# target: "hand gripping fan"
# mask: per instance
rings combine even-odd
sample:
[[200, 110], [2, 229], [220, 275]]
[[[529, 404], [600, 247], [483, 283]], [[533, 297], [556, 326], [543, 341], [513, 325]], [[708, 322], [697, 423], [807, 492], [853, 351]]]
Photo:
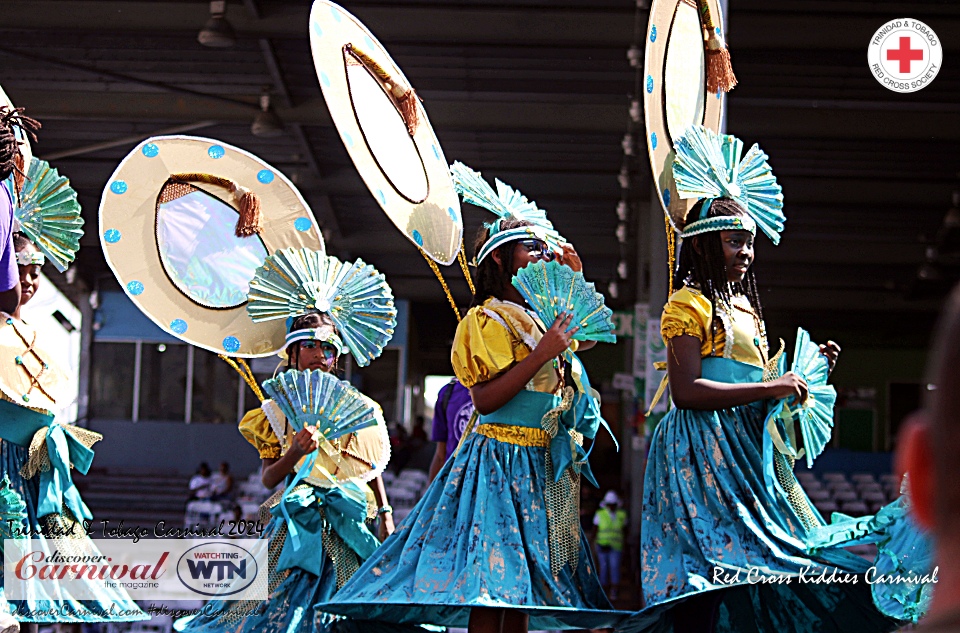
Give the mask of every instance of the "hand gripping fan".
[[678, 193], [681, 198], [707, 198], [728, 197], [736, 200], [755, 221], [758, 227], [777, 245], [786, 219], [782, 211], [783, 205], [782, 189], [777, 182], [767, 161], [768, 156], [756, 145], [752, 146], [742, 158], [743, 141], [733, 136], [718, 134], [707, 128], [699, 125], [688, 128], [684, 136], [676, 142], [673, 169]]
[[820, 455], [831, 437], [833, 425], [833, 411], [836, 399], [836, 389], [827, 383], [829, 372], [829, 365], [827, 359], [819, 350], [819, 346], [811, 341], [809, 333], [799, 327], [793, 363], [791, 370], [807, 382], [809, 390], [808, 398], [802, 406], [792, 408], [785, 402], [785, 408], [799, 423], [808, 467], [812, 466], [814, 459]]
[[602, 295], [596, 292], [594, 284], [586, 281], [582, 274], [555, 261], [547, 262], [540, 261], [521, 268], [513, 278], [512, 283], [546, 326], [550, 327], [561, 312], [573, 313], [572, 325], [581, 327], [573, 337], [577, 340], [592, 340], [612, 343], [616, 342], [611, 310], [605, 306]]
[[277, 405], [293, 428], [298, 431], [309, 425], [318, 428], [317, 441], [328, 454], [334, 454], [338, 452], [329, 442], [343, 436], [377, 424], [376, 407], [372, 401], [347, 382], [339, 379], [331, 374], [315, 370], [289, 370], [263, 383], [264, 390]]
[[21, 191], [19, 204], [14, 211], [21, 230], [52, 262], [62, 273], [75, 258], [83, 232], [83, 223], [76, 191], [70, 187], [68, 178], [62, 176], [45, 161], [33, 157], [30, 163], [24, 185]]
[[313, 250], [288, 248], [280, 250], [267, 257], [264, 265], [257, 270], [251, 283], [247, 311], [254, 322], [294, 317], [313, 311], [329, 314], [345, 344], [360, 366], [365, 366], [380, 355], [394, 333], [397, 312], [392, 292], [383, 275], [372, 266], [359, 259], [351, 264]]

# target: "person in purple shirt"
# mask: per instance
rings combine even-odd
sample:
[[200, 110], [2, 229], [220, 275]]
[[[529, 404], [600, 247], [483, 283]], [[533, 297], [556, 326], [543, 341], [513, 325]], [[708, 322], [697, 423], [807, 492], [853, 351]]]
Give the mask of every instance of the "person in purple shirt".
[[33, 133], [41, 126], [34, 120], [21, 115], [22, 110], [3, 107], [0, 111], [0, 183], [0, 224], [0, 310], [8, 314], [14, 313], [19, 306], [21, 290], [16, 255], [13, 242], [14, 200], [8, 179], [14, 174], [15, 187], [19, 189], [27, 167], [23, 165], [23, 159], [20, 149], [20, 141], [17, 137], [17, 128], [37, 140]]
[[452, 380], [440, 390], [434, 410], [431, 440], [436, 443], [436, 451], [430, 467], [429, 478], [431, 483], [445, 462], [454, 452], [466, 427], [474, 412], [474, 408], [469, 390], [455, 380]]

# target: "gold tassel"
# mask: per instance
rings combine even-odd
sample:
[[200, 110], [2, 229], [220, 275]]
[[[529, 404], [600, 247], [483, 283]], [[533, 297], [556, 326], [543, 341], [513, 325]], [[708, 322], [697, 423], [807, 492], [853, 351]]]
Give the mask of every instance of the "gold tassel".
[[236, 237], [246, 237], [261, 233], [263, 229], [259, 195], [228, 178], [202, 173], [180, 173], [170, 175], [170, 181], [180, 183], [188, 183], [199, 182], [219, 186], [229, 190], [233, 196], [236, 203], [239, 216], [235, 231]]
[[375, 60], [370, 56], [357, 48], [349, 42], [344, 48], [352, 58], [361, 64], [377, 77], [406, 125], [410, 136], [414, 136], [419, 126], [419, 109], [418, 105], [419, 99], [412, 87], [406, 86], [397, 81]]
[[701, 22], [705, 35], [706, 73], [706, 81], [707, 89], [710, 93], [729, 92], [738, 84], [733, 71], [729, 51], [719, 34], [713, 21], [707, 0], [698, 0], [701, 17]]
[[14, 175], [14, 183], [16, 191], [12, 193], [19, 198], [20, 192], [22, 191], [26, 178], [26, 171], [23, 154], [18, 151], [15, 155], [14, 160], [15, 164]]

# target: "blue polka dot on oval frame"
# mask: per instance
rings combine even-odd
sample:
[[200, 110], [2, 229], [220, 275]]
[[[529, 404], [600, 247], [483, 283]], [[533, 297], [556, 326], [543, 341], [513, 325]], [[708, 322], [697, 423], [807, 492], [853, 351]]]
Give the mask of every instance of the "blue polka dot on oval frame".
[[325, 86], [330, 88], [331, 84], [329, 77], [326, 72], [321, 72], [320, 77], [321, 80], [324, 85]]
[[354, 146], [354, 142], [353, 138], [350, 134], [345, 132], [344, 135], [344, 140], [349, 148]]
[[305, 232], [309, 231], [312, 227], [312, 223], [309, 218], [303, 217], [298, 217], [294, 222], [294, 226], [297, 231], [301, 232]]
[[656, 132], [652, 132], [650, 136], [651, 142], [651, 147], [656, 150], [658, 143], [658, 138]]
[[647, 92], [652, 94], [654, 89], [654, 80], [652, 76], [653, 75], [648, 75], [646, 79], [646, 90]]
[[240, 341], [237, 337], [233, 336], [229, 336], [223, 339], [223, 348], [226, 352], [231, 353], [235, 353], [240, 350], [241, 345]]
[[120, 230], [110, 228], [104, 232], [104, 239], [107, 243], [112, 244], [119, 242], [122, 236]]
[[342, 15], [335, 7], [331, 7], [331, 14], [334, 19], [338, 22], [342, 22]]
[[269, 184], [273, 182], [275, 178], [275, 174], [270, 170], [265, 169], [258, 172], [257, 177], [258, 181], [264, 184]]
[[149, 158], [156, 157], [159, 153], [159, 149], [157, 145], [153, 143], [149, 143], [144, 145], [141, 151], [142, 151], [143, 155]]
[[311, 27], [314, 33], [317, 37], [323, 37], [323, 31], [319, 24], [315, 22], [311, 23]]
[[376, 192], [376, 195], [381, 204], [385, 204], [386, 203], [386, 199], [385, 195], [383, 191], [378, 189]]
[[657, 38], [657, 29], [656, 25], [652, 25], [649, 37], [650, 41], [651, 42], [655, 42]]
[[143, 283], [139, 281], [134, 280], [129, 282], [126, 286], [128, 293], [135, 296], [141, 295], [144, 292], [145, 288]]
[[423, 238], [419, 231], [418, 230], [414, 230], [412, 234], [412, 236], [414, 240], [419, 247], [423, 247]]
[[186, 321], [182, 319], [174, 319], [170, 324], [170, 330], [177, 334], [182, 334], [186, 332], [188, 328], [188, 325]]
[[456, 222], [459, 219], [456, 210], [452, 207], [448, 207], [447, 211], [452, 220]]
[[216, 160], [225, 157], [225, 148], [220, 145], [213, 145], [208, 148], [207, 153], [209, 157]]
[[662, 193], [663, 202], [665, 206], [669, 207], [671, 202], [671, 193], [670, 189], [664, 189]]
[[117, 180], [110, 184], [110, 189], [112, 193], [119, 195], [124, 194], [128, 190], [128, 186], [126, 182], [122, 180]]

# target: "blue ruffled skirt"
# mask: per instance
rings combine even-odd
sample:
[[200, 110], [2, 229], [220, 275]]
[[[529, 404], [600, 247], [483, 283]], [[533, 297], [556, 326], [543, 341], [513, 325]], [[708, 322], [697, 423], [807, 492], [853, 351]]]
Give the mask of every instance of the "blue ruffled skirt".
[[802, 492], [806, 526], [781, 489], [768, 485], [774, 465], [764, 462], [764, 427], [768, 408], [763, 402], [719, 411], [671, 410], [654, 431], [646, 469], [641, 538], [643, 591], [646, 607], [618, 629], [624, 632], [673, 632], [674, 609], [690, 608], [684, 601], [711, 591], [719, 604], [717, 632], [797, 633], [890, 631], [899, 622], [879, 613], [864, 577], [871, 563], [838, 547], [821, 548], [815, 555], [809, 554], [809, 524], [824, 524], [823, 519]]
[[530, 615], [530, 629], [606, 628], [621, 620], [624, 614], [614, 611], [599, 585], [587, 542], [580, 531], [579, 557], [575, 572], [567, 565], [556, 578], [551, 572], [545, 492], [545, 448], [517, 445], [474, 433], [465, 440], [457, 456], [448, 461], [416, 507], [335, 597], [335, 601], [318, 604], [317, 609], [359, 618], [391, 622], [466, 627], [472, 607], [515, 609]]
[[[150, 619], [123, 590], [114, 590], [98, 587], [96, 600], [83, 600], [72, 598], [61, 588], [61, 592], [69, 596], [64, 599], [54, 599], [38, 590], [38, 596], [29, 600], [9, 600], [10, 609], [15, 618], [22, 622], [59, 622], [63, 623], [136, 621]], [[24, 479], [20, 474], [20, 469], [28, 460], [28, 448], [0, 439], [0, 477], [5, 476], [9, 478], [11, 487], [25, 502], [26, 524], [34, 535], [41, 533], [41, 517], [37, 516], [40, 492], [39, 477]], [[0, 588], [2, 588], [2, 561], [0, 561]], [[56, 538], [67, 538], [58, 533]], [[83, 530], [78, 525], [76, 530]]]

